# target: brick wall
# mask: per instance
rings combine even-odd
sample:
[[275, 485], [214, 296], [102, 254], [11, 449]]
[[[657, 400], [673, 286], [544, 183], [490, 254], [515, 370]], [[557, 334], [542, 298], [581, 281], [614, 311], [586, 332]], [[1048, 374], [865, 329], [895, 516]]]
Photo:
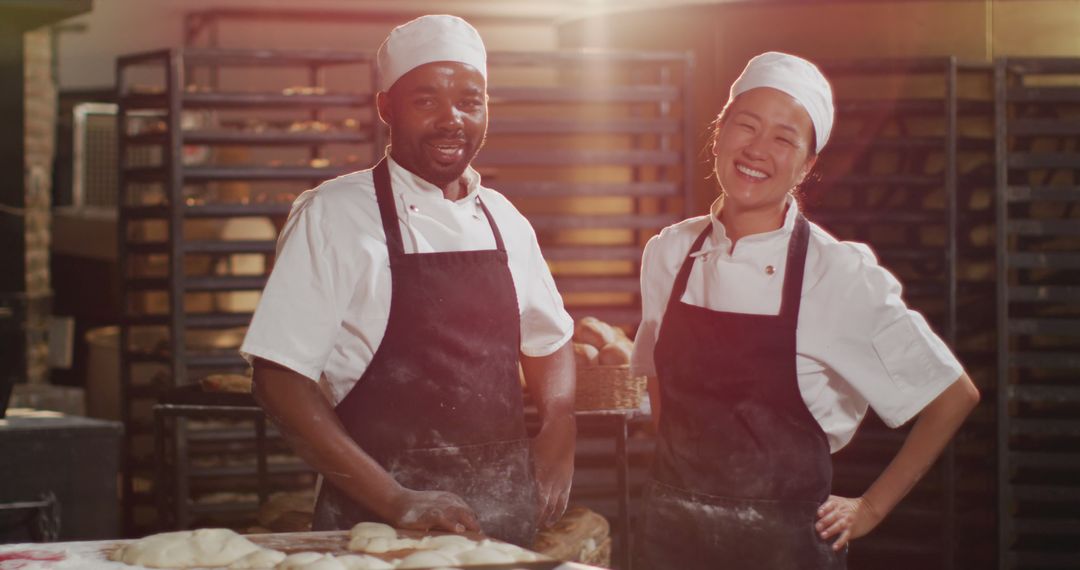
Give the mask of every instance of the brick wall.
[[52, 43], [50, 31], [46, 28], [28, 32], [24, 35], [25, 147], [24, 182], [25, 200], [26, 317], [27, 383], [44, 383], [48, 377], [48, 350], [47, 331], [48, 319], [51, 312], [51, 284], [49, 266], [51, 219], [52, 164], [54, 155], [57, 106], [57, 89], [52, 71]]

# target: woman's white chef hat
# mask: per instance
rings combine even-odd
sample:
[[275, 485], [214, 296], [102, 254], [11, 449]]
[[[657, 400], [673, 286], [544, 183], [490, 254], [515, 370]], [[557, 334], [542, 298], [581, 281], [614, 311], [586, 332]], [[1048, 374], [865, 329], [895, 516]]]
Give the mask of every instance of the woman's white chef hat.
[[467, 22], [459, 17], [448, 15], [426, 15], [399, 26], [392, 30], [377, 52], [377, 63], [380, 76], [379, 89], [385, 92], [402, 76], [418, 66], [434, 62], [447, 61], [465, 63], [477, 69], [486, 80], [487, 76], [486, 51], [478, 32]]
[[760, 87], [770, 87], [781, 91], [793, 97], [806, 109], [814, 126], [816, 138], [816, 151], [820, 152], [828, 140], [834, 122], [834, 106], [832, 89], [829, 82], [814, 64], [800, 57], [778, 52], [766, 52], [751, 59], [739, 77], [731, 86], [728, 104], [743, 92]]

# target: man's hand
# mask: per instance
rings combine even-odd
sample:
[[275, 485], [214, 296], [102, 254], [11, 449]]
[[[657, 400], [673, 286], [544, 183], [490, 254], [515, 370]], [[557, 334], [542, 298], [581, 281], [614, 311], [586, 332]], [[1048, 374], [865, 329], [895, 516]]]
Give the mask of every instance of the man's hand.
[[[533, 441], [533, 449], [540, 514], [539, 524], [547, 528], [557, 522], [566, 511], [574, 470], [574, 448], [572, 444], [576, 435], [576, 427], [572, 415], [562, 420], [551, 420], [544, 425]], [[568, 440], [572, 445], [567, 445]]]
[[559, 520], [565, 511], [573, 475], [573, 464], [576, 439], [576, 422], [574, 414], [574, 399], [576, 379], [572, 342], [568, 341], [546, 357], [530, 357], [522, 355], [521, 362], [526, 384], [540, 415], [541, 427], [532, 444], [540, 513], [539, 524], [544, 527], [550, 526]]
[[457, 533], [468, 531], [481, 532], [476, 515], [463, 499], [452, 493], [441, 491], [417, 491], [403, 488], [393, 499], [387, 523], [396, 528], [401, 528], [426, 531], [434, 529]]
[[831, 495], [817, 511], [818, 519], [815, 528], [821, 538], [827, 541], [839, 535], [832, 545], [833, 550], [839, 551], [851, 541], [866, 535], [881, 522], [882, 518], [865, 498], [848, 498]]

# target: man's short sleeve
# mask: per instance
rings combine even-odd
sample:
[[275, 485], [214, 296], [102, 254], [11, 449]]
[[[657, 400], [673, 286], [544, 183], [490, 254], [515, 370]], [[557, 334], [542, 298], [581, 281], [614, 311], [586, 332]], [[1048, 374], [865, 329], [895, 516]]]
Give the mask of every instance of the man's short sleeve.
[[538, 357], [550, 355], [565, 344], [573, 335], [573, 320], [565, 309], [562, 298], [557, 289], [549, 268], [543, 256], [531, 226], [528, 226], [528, 240], [524, 252], [520, 271], [515, 271], [515, 285], [521, 305], [520, 310], [521, 352], [527, 356]]
[[309, 191], [297, 199], [279, 238], [274, 267], [262, 294], [240, 352], [249, 362], [257, 357], [272, 361], [317, 381], [331, 352], [351, 291], [347, 284], [351, 271], [343, 270], [338, 247], [334, 243], [333, 220], [328, 220], [320, 196], [314, 191]]

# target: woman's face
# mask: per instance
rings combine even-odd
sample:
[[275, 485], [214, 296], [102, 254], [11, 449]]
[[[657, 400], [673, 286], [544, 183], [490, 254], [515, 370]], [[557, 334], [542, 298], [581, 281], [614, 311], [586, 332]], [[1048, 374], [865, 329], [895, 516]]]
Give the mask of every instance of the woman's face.
[[722, 191], [726, 195], [724, 207], [740, 211], [767, 210], [781, 207], [789, 191], [801, 182], [816, 161], [816, 155], [812, 154], [813, 128], [809, 114], [792, 96], [778, 90], [764, 87], [749, 90], [739, 95], [726, 110], [713, 143], [714, 171]]

